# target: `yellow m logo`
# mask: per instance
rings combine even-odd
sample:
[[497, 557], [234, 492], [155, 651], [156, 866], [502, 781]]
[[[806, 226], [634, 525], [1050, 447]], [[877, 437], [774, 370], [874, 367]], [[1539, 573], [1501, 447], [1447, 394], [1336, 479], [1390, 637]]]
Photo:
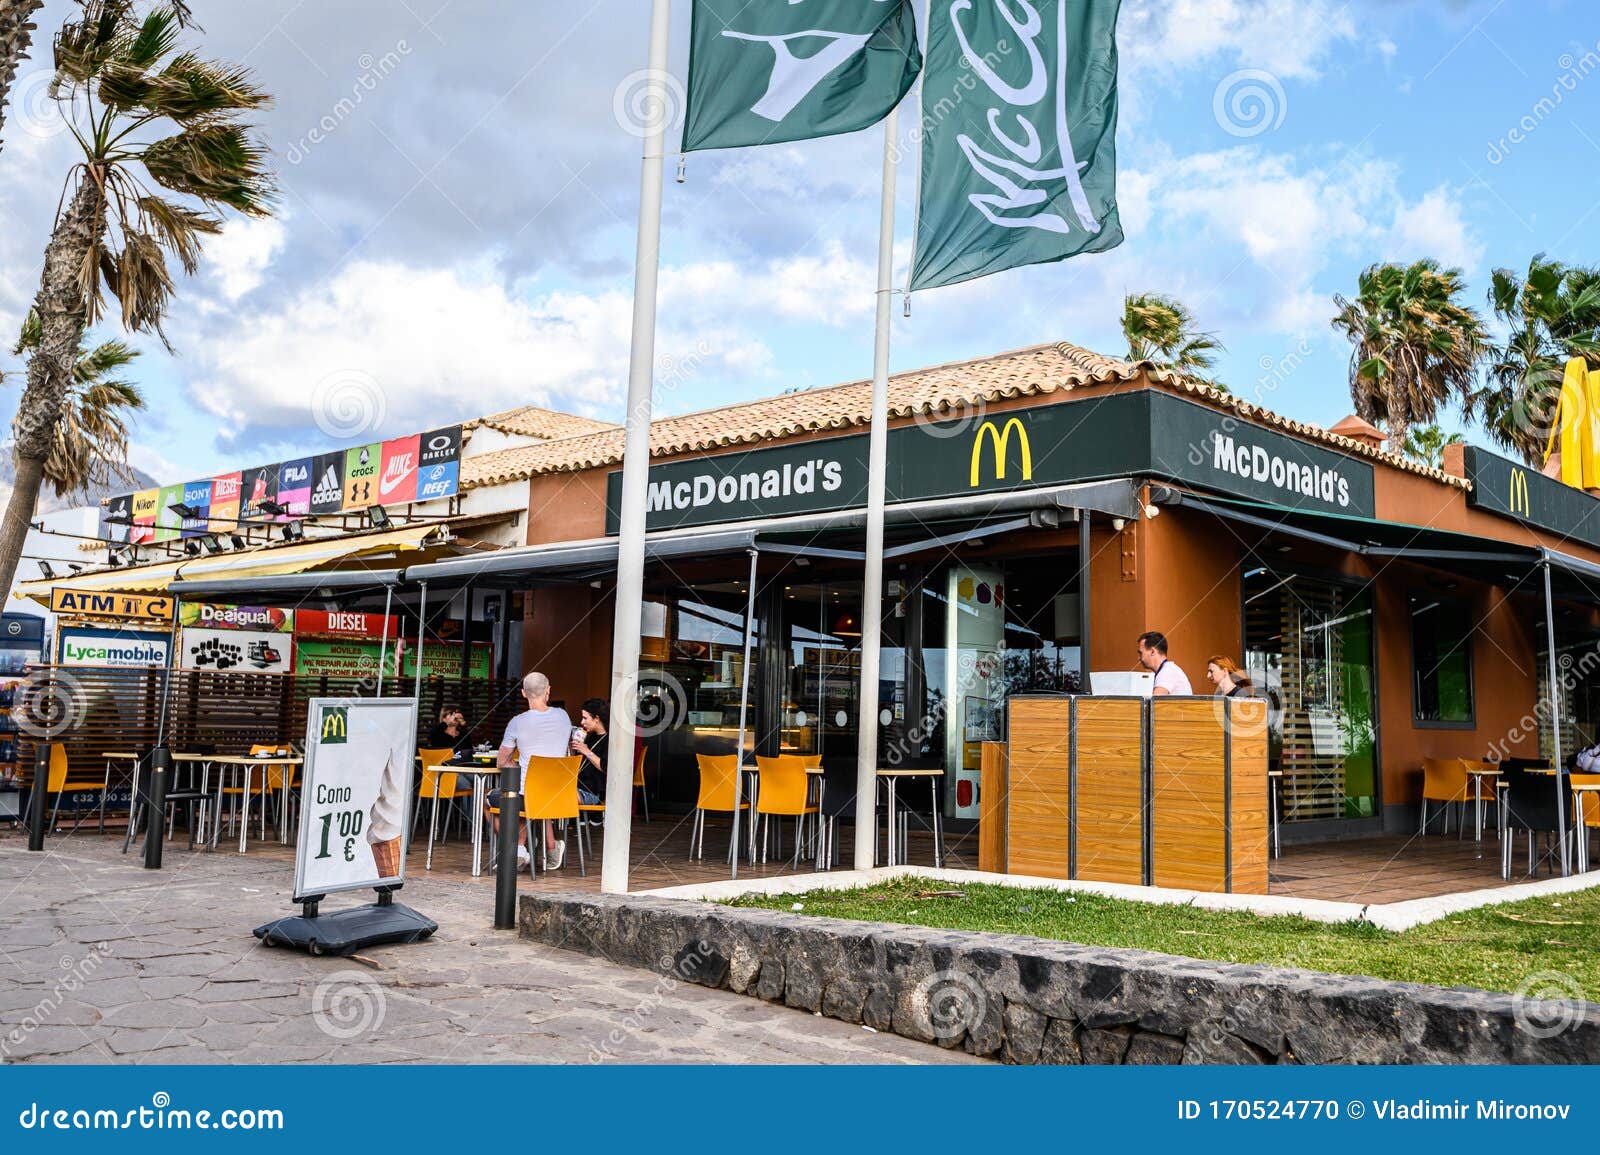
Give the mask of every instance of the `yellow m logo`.
[[1508, 504], [1511, 513], [1525, 517], [1531, 517], [1528, 481], [1526, 471], [1521, 469], [1514, 469], [1509, 483]]
[[1017, 435], [1020, 445], [1022, 480], [1032, 480], [1031, 450], [1027, 433], [1018, 417], [1010, 417], [999, 430], [992, 421], [985, 421], [980, 428], [973, 444], [970, 462], [970, 487], [977, 487], [980, 483], [980, 463], [983, 449], [986, 443], [993, 446], [994, 476], [996, 480], [1005, 480], [1009, 445], [1013, 431]]
[[325, 707], [322, 714], [321, 725], [321, 741], [326, 744], [343, 744], [348, 742], [348, 707]]

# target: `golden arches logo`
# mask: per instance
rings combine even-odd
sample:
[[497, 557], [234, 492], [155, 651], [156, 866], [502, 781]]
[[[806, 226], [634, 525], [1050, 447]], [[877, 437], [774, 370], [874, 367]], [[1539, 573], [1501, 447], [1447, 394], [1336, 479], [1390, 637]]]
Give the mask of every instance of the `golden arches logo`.
[[1531, 517], [1531, 508], [1527, 475], [1525, 470], [1513, 469], [1509, 484], [1508, 500], [1509, 510], [1512, 514], [1527, 517]]
[[994, 475], [995, 480], [1004, 480], [1006, 476], [1009, 442], [1014, 431], [1017, 436], [1020, 448], [1022, 480], [1032, 480], [1033, 468], [1030, 444], [1026, 430], [1018, 417], [1012, 417], [1005, 422], [1003, 427], [997, 428], [993, 421], [985, 421], [977, 432], [971, 452], [969, 487], [977, 487], [980, 483], [980, 464], [983, 449], [986, 443], [993, 447]]
[[348, 707], [327, 707], [322, 711], [320, 739], [325, 744], [343, 744], [348, 742]]

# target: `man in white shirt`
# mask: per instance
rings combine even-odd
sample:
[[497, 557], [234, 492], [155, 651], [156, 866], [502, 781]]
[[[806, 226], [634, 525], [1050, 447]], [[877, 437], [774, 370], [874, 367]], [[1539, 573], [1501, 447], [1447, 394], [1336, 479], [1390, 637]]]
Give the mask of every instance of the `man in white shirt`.
[[1189, 680], [1184, 671], [1168, 658], [1168, 643], [1164, 634], [1156, 631], [1149, 631], [1140, 635], [1137, 641], [1139, 662], [1144, 668], [1154, 672], [1153, 695], [1192, 695], [1193, 691]]
[[[500, 767], [522, 767], [529, 756], [562, 757], [569, 755], [574, 725], [564, 709], [551, 706], [549, 702], [551, 689], [549, 679], [535, 670], [524, 677], [521, 691], [530, 709], [513, 718], [508, 725], [498, 751]], [[565, 843], [556, 841], [547, 823], [546, 840], [548, 869], [559, 869], [564, 859]], [[527, 851], [519, 845], [519, 862], [526, 862]], [[490, 795], [490, 804], [498, 807], [497, 791]]]

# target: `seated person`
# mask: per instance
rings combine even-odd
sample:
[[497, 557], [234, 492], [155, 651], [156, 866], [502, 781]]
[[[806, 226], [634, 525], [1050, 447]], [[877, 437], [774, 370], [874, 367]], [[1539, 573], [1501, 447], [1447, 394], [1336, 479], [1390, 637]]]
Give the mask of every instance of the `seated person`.
[[471, 754], [473, 746], [472, 738], [462, 709], [456, 705], [446, 705], [441, 708], [438, 719], [429, 730], [425, 749], [451, 749], [456, 755]]
[[579, 724], [572, 736], [570, 750], [584, 759], [578, 778], [580, 802], [589, 805], [601, 804], [604, 796], [606, 781], [607, 730], [608, 714], [607, 702], [598, 698], [585, 700], [580, 710]]

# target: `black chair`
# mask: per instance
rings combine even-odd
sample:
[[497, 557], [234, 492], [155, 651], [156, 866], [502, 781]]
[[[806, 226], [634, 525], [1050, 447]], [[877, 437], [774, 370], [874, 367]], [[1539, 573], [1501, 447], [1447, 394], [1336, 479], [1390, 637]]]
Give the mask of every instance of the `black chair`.
[[[198, 808], [204, 808], [209, 822], [214, 798], [201, 789], [201, 770], [198, 762], [174, 762], [170, 763], [168, 788], [164, 800], [164, 813], [147, 823], [146, 838], [154, 831], [165, 831], [165, 837], [171, 838], [174, 833], [178, 808], [183, 806], [189, 838], [189, 849], [194, 849], [196, 842]], [[153, 782], [152, 749], [143, 747], [140, 751], [139, 790], [135, 799], [135, 812], [130, 816], [128, 833], [123, 850], [125, 854], [136, 832], [139, 819], [150, 812], [150, 789]], [[190, 745], [180, 752], [194, 754], [215, 754], [213, 744]]]
[[[1566, 776], [1532, 772], [1532, 768], [1547, 765], [1537, 760], [1519, 758], [1500, 761], [1505, 832], [1502, 842], [1502, 878], [1510, 880], [1515, 831], [1527, 832], [1528, 875], [1535, 876], [1540, 858], [1557, 854], [1562, 830], [1560, 811], [1561, 792], [1566, 789]], [[1535, 839], [1538, 834], [1547, 835], [1545, 855], [1535, 856]]]

